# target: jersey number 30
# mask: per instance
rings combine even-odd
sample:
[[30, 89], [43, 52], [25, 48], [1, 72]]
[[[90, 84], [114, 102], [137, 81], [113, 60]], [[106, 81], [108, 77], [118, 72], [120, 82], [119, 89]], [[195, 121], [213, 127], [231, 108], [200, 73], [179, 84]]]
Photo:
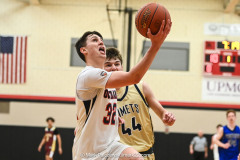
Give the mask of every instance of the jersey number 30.
[[107, 111], [107, 116], [104, 116], [103, 118], [103, 122], [105, 125], [109, 125], [111, 122], [111, 125], [115, 125], [116, 108], [117, 107], [116, 103], [113, 103], [113, 105], [110, 103], [108, 103], [106, 107], [105, 111]]

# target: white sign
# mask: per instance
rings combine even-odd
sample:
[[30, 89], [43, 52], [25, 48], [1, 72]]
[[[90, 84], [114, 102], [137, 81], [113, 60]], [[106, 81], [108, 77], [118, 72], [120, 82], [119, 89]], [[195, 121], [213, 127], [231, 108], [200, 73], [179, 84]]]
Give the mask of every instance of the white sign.
[[213, 78], [203, 77], [202, 84], [202, 100], [227, 102], [231, 103], [232, 102], [240, 102], [240, 79], [235, 79], [217, 78]]
[[240, 24], [229, 24], [213, 23], [205, 23], [204, 28], [204, 33], [207, 35], [212, 35], [229, 36], [240, 36]]

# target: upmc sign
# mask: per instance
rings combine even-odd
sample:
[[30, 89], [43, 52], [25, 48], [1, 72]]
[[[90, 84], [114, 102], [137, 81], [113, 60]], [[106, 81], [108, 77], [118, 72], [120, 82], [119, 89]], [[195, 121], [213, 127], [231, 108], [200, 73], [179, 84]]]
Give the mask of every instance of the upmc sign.
[[240, 79], [233, 79], [227, 78], [229, 79], [217, 78], [210, 78], [204, 77], [202, 83], [202, 100], [215, 101], [223, 101], [231, 103], [232, 102], [240, 102]]

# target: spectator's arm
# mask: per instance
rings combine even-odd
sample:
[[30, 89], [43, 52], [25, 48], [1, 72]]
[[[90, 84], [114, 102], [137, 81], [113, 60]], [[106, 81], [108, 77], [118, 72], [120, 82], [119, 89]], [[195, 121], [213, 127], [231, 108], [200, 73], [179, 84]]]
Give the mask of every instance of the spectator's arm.
[[194, 152], [193, 148], [193, 144], [190, 144], [189, 151], [190, 149], [190, 154], [193, 154]]
[[204, 155], [206, 159], [208, 156], [208, 147], [206, 145], [205, 150], [205, 154]]
[[194, 152], [194, 147], [193, 149], [195, 142], [195, 137], [194, 137], [191, 142], [189, 148], [190, 155], [191, 154], [195, 153]]

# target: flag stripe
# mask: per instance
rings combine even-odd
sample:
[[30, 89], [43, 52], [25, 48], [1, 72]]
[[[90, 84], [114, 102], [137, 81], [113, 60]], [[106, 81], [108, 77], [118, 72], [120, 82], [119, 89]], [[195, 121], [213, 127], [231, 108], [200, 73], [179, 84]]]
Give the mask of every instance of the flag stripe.
[[12, 73], [13, 79], [13, 83], [15, 83], [16, 75], [15, 77], [16, 67], [16, 51], [18, 43], [17, 42], [18, 38], [17, 37], [13, 38], [15, 39], [14, 42], [15, 42], [14, 46], [13, 59], [13, 75]]
[[21, 36], [21, 47], [20, 51], [19, 64], [19, 70], [20, 68], [19, 75], [19, 81], [21, 84], [22, 75], [21, 77], [22, 70], [22, 66], [21, 68], [22, 62], [22, 55], [23, 43], [23, 39]]
[[5, 79], [4, 77], [4, 83], [7, 83], [7, 54], [5, 52], [4, 58], [4, 62], [5, 60], [4, 65], [4, 75]]
[[21, 83], [24, 83], [24, 70], [25, 56], [25, 37], [23, 37], [23, 45], [22, 58], [22, 67], [21, 65], [22, 70], [21, 79]]
[[24, 54], [25, 52], [24, 63], [24, 84], [26, 81], [26, 67], [27, 53], [27, 48], [26, 50], [27, 46], [27, 35], [25, 38], [25, 49]]
[[15, 83], [17, 83], [17, 77], [18, 69], [17, 71], [18, 67], [17, 69], [18, 60], [17, 62], [18, 54], [18, 36], [17, 38], [16, 45], [17, 43], [16, 49], [15, 62]]
[[[13, 83], [13, 57], [14, 57], [14, 54], [11, 55], [11, 82], [10, 82], [12, 84]], [[14, 49], [13, 49], [14, 50]], [[13, 52], [14, 52], [14, 51]]]
[[12, 74], [11, 73], [12, 67], [12, 63], [11, 58], [12, 60], [12, 54], [9, 54], [9, 79], [8, 83], [11, 83]]
[[18, 54], [17, 58], [18, 56], [17, 61], [17, 82], [19, 85], [20, 81], [20, 55], [22, 47], [22, 39], [23, 38], [19, 37], [19, 42], [18, 46], [19, 45], [18, 50]]
[[18, 47], [16, 61], [17, 70], [16, 71], [17, 74], [16, 79], [16, 83], [19, 83], [19, 61], [21, 46], [21, 37], [18, 37]]

